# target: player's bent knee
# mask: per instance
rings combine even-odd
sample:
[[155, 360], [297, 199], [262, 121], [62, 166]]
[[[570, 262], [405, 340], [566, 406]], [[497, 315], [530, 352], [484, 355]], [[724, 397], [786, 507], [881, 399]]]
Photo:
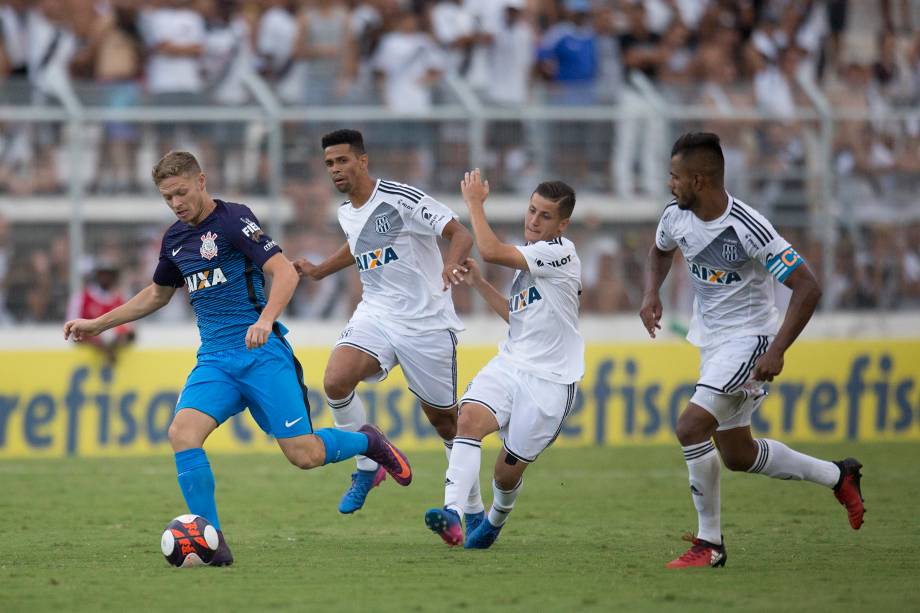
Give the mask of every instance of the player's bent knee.
[[346, 380], [339, 376], [331, 376], [327, 374], [323, 381], [324, 391], [328, 399], [345, 399], [356, 388], [356, 383]]
[[739, 472], [745, 472], [749, 470], [753, 464], [753, 462], [746, 459], [727, 456], [729, 457], [723, 456], [723, 462], [726, 468], [732, 471]]

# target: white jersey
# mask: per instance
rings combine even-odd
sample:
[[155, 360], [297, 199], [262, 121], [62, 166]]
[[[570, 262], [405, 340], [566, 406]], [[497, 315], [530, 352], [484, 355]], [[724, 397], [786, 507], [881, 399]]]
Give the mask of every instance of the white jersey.
[[775, 335], [779, 322], [771, 274], [781, 282], [802, 262], [801, 258], [784, 238], [779, 235], [767, 219], [751, 207], [728, 195], [726, 211], [718, 218], [708, 222], [700, 220], [692, 211], [680, 209], [674, 200], [664, 209], [656, 235], [656, 244], [659, 249], [669, 252], [679, 246], [688, 266], [694, 289], [693, 314], [687, 339], [694, 345], [702, 347], [740, 336]]
[[509, 331], [507, 339], [500, 346], [499, 355], [520, 369], [542, 379], [564, 384], [574, 383], [582, 378], [584, 371], [584, 342], [578, 328], [579, 295], [581, 291], [581, 264], [572, 242], [564, 237], [517, 247], [528, 263], [528, 271], [519, 270], [513, 280], [509, 302]]
[[362, 206], [356, 209], [349, 200], [339, 207], [338, 218], [359, 271], [363, 288], [362, 297], [354, 316], [368, 316], [389, 327], [412, 334], [448, 329], [458, 332], [464, 328], [454, 311], [451, 290], [443, 290], [443, 259], [436, 240], [450, 220], [457, 217], [449, 208], [416, 188], [392, 181], [378, 180], [370, 199]]

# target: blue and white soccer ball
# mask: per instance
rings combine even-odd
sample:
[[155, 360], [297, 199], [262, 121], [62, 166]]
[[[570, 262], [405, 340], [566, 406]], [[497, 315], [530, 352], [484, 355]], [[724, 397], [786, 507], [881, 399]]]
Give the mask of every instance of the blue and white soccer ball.
[[177, 517], [168, 524], [161, 538], [161, 550], [168, 563], [174, 566], [183, 568], [210, 564], [219, 546], [219, 539], [217, 531], [204, 517], [192, 514], [185, 514]]

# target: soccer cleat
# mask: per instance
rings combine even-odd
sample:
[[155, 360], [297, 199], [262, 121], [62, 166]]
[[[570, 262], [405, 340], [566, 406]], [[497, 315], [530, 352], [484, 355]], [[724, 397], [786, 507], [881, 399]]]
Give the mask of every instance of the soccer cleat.
[[863, 498], [861, 492], [861, 472], [862, 464], [854, 458], [848, 458], [833, 463], [840, 469], [841, 477], [833, 489], [835, 498], [846, 508], [850, 525], [854, 530], [858, 530], [862, 525], [865, 511]]
[[218, 547], [210, 564], [210, 566], [230, 566], [234, 560], [233, 556], [222, 532], [218, 530], [217, 532], [219, 539]]
[[459, 514], [455, 510], [444, 508], [432, 508], [427, 511], [425, 515], [425, 523], [428, 528], [437, 534], [451, 547], [463, 544], [464, 538]]
[[358, 470], [352, 474], [352, 480], [351, 485], [345, 493], [342, 498], [338, 509], [340, 513], [347, 514], [353, 513], [363, 507], [366, 498], [370, 490], [380, 484], [386, 477], [386, 471], [381, 465], [377, 469], [368, 471], [362, 470]]
[[679, 557], [667, 564], [666, 568], [674, 569], [694, 567], [720, 567], [724, 566], [727, 559], [727, 556], [723, 537], [723, 543], [719, 545], [700, 539], [696, 538], [690, 533], [685, 533], [682, 538], [684, 540], [692, 543], [692, 547]]
[[366, 424], [357, 431], [365, 434], [368, 438], [368, 447], [364, 455], [382, 466], [400, 486], [408, 486], [412, 480], [412, 472], [407, 457], [387, 439], [381, 431], [373, 425]]
[[468, 533], [464, 548], [487, 549], [496, 541], [503, 526], [495, 526], [485, 517], [474, 531], [468, 529]]
[[478, 526], [482, 523], [485, 518], [485, 511], [481, 511], [476, 513], [464, 513], [464, 526], [465, 524], [467, 539], [469, 535], [475, 531]]

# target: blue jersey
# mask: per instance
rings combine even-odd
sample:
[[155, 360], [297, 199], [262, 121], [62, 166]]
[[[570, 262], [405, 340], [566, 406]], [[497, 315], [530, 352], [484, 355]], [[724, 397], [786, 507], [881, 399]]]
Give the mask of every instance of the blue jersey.
[[[178, 287], [185, 286], [196, 315], [201, 341], [198, 355], [231, 349], [245, 349], [245, 337], [249, 326], [256, 322], [266, 302], [262, 266], [267, 260], [281, 250], [275, 241], [262, 232], [256, 217], [246, 205], [215, 200], [216, 209], [196, 227], [178, 221], [165, 232], [153, 281], [158, 285]], [[283, 335], [287, 330], [279, 324], [276, 330]]]

